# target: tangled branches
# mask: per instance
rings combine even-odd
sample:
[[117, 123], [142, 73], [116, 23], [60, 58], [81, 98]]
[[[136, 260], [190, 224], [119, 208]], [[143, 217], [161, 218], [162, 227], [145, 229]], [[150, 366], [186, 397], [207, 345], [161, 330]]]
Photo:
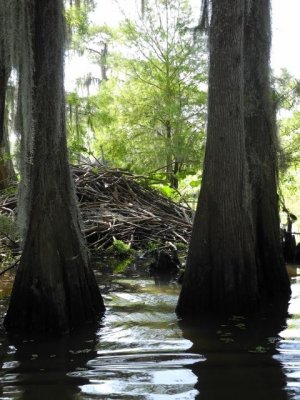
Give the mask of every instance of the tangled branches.
[[[155, 190], [150, 188], [145, 177], [132, 175], [133, 174], [115, 169], [111, 169], [87, 166], [81, 166], [72, 168], [83, 224], [83, 231], [91, 251], [104, 249], [111, 245], [115, 239], [122, 240], [136, 249], [145, 248], [152, 242], [161, 244], [166, 242], [177, 243], [187, 243], [191, 232], [192, 218], [192, 213], [189, 208], [175, 203], [165, 197]], [[14, 194], [8, 194], [4, 192], [0, 198], [0, 213], [14, 215], [16, 208], [16, 200]]]

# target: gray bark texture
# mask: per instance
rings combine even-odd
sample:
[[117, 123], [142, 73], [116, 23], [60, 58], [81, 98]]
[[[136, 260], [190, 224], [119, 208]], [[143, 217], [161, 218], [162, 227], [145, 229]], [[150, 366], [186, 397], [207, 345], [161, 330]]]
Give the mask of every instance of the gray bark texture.
[[281, 254], [277, 190], [276, 133], [274, 112], [272, 108], [269, 73], [270, 35], [270, 1], [258, 2], [247, 0], [212, 0], [212, 20], [210, 30], [210, 68], [207, 142], [202, 185], [189, 248], [186, 271], [177, 308], [178, 315], [214, 313], [225, 314], [241, 313], [248, 314], [259, 311], [262, 305], [288, 299], [290, 292], [290, 285]]
[[246, 145], [252, 191], [253, 222], [255, 231], [256, 243], [256, 256], [258, 264], [260, 290], [267, 296], [282, 296], [290, 293], [290, 287], [288, 275], [284, 263], [280, 241], [280, 228], [277, 189], [278, 168], [277, 163], [278, 146], [276, 124], [276, 117], [270, 85], [270, 59], [271, 37], [270, 0], [266, 0], [262, 2], [248, 1], [245, 25], [244, 65], [245, 85], [245, 115]]
[[210, 64], [207, 141], [202, 185], [194, 223], [183, 284], [176, 311], [179, 315], [212, 313], [240, 313], [251, 312], [257, 308], [259, 299], [253, 228], [251, 221], [250, 186], [248, 180], [248, 172], [245, 148], [243, 72], [244, 3], [239, 0], [213, 0], [212, 5], [212, 19], [210, 33]]
[[8, 330], [28, 330], [59, 334], [67, 332], [85, 323], [96, 321], [104, 310], [103, 302], [92, 270], [90, 266], [87, 252], [80, 229], [77, 207], [68, 164], [65, 127], [64, 88], [63, 76], [64, 40], [63, 0], [31, 0], [34, 16], [32, 30], [32, 47], [34, 59], [34, 70], [33, 75], [34, 89], [32, 95], [34, 140], [29, 190], [31, 191], [28, 220], [23, 250], [13, 289], [8, 311], [5, 320], [5, 325]]

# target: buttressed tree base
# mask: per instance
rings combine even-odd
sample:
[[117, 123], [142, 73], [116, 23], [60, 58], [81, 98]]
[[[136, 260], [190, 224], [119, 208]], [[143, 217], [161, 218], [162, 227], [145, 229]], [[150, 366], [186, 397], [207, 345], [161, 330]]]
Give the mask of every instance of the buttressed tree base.
[[[276, 152], [274, 152], [274, 126], [268, 113], [270, 109], [270, 96], [269, 75], [265, 70], [269, 67], [268, 60], [264, 60], [263, 68], [259, 72], [257, 65], [253, 66], [253, 54], [262, 58], [261, 48], [269, 54], [268, 50], [261, 46], [259, 50], [254, 46], [259, 46], [258, 38], [264, 42], [266, 47], [270, 46], [269, 4], [266, 0], [259, 22], [255, 17], [261, 5], [254, 1], [224, 0], [212, 0], [212, 18], [210, 30], [210, 61], [207, 141], [202, 184], [189, 250], [186, 270], [177, 310], [180, 316], [191, 314], [249, 314], [259, 310], [263, 302], [274, 299], [287, 299], [290, 294], [289, 281], [281, 253], [276, 185]], [[263, 32], [249, 32], [251, 23], [259, 23]], [[255, 101], [257, 97], [261, 99], [259, 119]], [[257, 74], [262, 73], [260, 81]]]
[[[8, 311], [5, 320], [5, 325], [8, 330], [24, 330], [50, 332], [58, 334], [68, 332], [83, 324], [96, 321], [104, 310], [104, 306], [95, 277], [91, 268], [85, 244], [81, 233], [76, 201], [70, 174], [67, 155], [63, 71], [65, 29], [64, 25], [62, 0], [30, 0], [19, 5], [18, 15], [20, 26], [20, 31], [25, 30], [24, 45], [27, 54], [22, 56], [22, 50], [19, 46], [18, 66], [20, 91], [19, 112], [22, 128], [22, 183], [20, 187], [19, 205], [21, 220], [23, 227], [23, 250], [13, 289]], [[24, 113], [27, 108], [30, 118]]]

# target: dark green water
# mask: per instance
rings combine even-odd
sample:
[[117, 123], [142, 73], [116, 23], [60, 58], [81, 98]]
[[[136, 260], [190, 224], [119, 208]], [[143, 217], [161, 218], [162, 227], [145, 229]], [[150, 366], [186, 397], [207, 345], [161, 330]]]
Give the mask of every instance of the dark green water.
[[[0, 373], [0, 399], [44, 400], [93, 399], [108, 399], [187, 400], [192, 399], [215, 400], [267, 400], [300, 399], [300, 277], [292, 277], [293, 296], [289, 308], [290, 317], [262, 317], [250, 320], [237, 316], [221, 321], [196, 321], [188, 322], [178, 321], [174, 312], [179, 290], [176, 283], [160, 284], [149, 278], [116, 278], [101, 285], [105, 278], [97, 274], [107, 307], [106, 315], [98, 327], [59, 340], [9, 339], [2, 334], [2, 365]], [[3, 316], [5, 310], [5, 301], [1, 301], [0, 310]]]

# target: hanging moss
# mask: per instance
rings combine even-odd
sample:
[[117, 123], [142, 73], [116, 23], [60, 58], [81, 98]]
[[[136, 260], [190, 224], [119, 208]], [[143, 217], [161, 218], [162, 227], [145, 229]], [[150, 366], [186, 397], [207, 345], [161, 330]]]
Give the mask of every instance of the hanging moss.
[[34, 5], [33, 0], [0, 0], [0, 13], [1, 21], [4, 21], [0, 29], [0, 42], [3, 46], [1, 53], [3, 57], [6, 68], [10, 70], [14, 68], [17, 72], [18, 100], [18, 105], [16, 114], [15, 127], [16, 132], [20, 139], [20, 147], [21, 160], [20, 158], [21, 182], [19, 188], [19, 201], [18, 218], [22, 237], [25, 237], [26, 231], [28, 224], [28, 216], [31, 192], [30, 183], [30, 172], [32, 160], [34, 137], [34, 131], [32, 123], [32, 106], [33, 76], [34, 64], [32, 48], [32, 43], [33, 9]]
[[27, 330], [61, 333], [67, 332], [85, 323], [97, 320], [104, 309], [103, 301], [90, 265], [86, 247], [82, 236], [76, 201], [68, 164], [65, 119], [64, 78], [63, 69], [64, 55], [65, 27], [63, 19], [63, 0], [18, 0], [18, 4], [13, 0], [15, 6], [9, 11], [14, 14], [11, 19], [18, 28], [17, 34], [12, 28], [13, 48], [15, 52], [11, 59], [18, 72], [18, 110], [17, 117], [18, 127], [21, 137], [21, 181], [19, 189], [19, 220], [23, 242], [23, 250], [5, 322], [7, 329], [20, 331]]

